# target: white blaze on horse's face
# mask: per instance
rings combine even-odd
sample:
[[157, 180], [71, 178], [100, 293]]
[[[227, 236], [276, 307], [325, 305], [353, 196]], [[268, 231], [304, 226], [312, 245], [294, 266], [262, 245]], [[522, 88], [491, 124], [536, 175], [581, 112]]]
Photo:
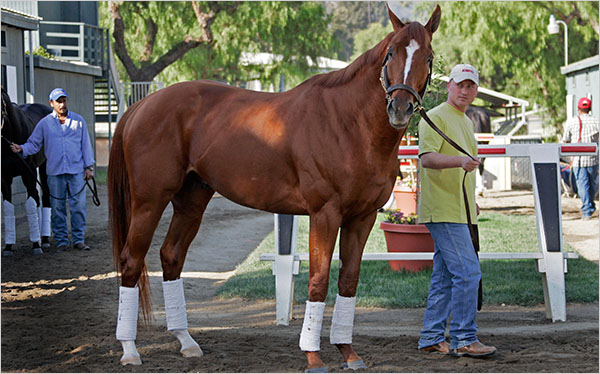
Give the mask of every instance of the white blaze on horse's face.
[[406, 48], [407, 55], [405, 64], [404, 73], [404, 79], [403, 83], [406, 84], [406, 81], [411, 68], [412, 60], [413, 57], [415, 52], [420, 48], [420, 45], [413, 39], [412, 39], [409, 44]]

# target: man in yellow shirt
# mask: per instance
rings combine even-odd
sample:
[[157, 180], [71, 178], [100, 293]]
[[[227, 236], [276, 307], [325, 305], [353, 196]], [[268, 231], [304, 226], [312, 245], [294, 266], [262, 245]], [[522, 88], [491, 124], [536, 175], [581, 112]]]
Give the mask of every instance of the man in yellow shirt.
[[[470, 236], [462, 187], [464, 171], [469, 172], [465, 181], [471, 220], [476, 224], [475, 175], [471, 172], [477, 168], [480, 162], [465, 156], [448, 143], [423, 120], [419, 123], [419, 156], [421, 163], [420, 177], [421, 187], [419, 210], [419, 222], [425, 224], [432, 235], [435, 243], [434, 263], [423, 327], [418, 345], [421, 352], [437, 352], [459, 356], [483, 357], [496, 353], [496, 348], [482, 344], [476, 336], [477, 328], [476, 321], [478, 289], [481, 273], [477, 256]], [[452, 69], [448, 86], [448, 100], [427, 113], [433, 122], [451, 139], [472, 155], [477, 155], [477, 145], [471, 120], [464, 114], [477, 95], [479, 81], [478, 70], [467, 64], [459, 64]], [[446, 342], [444, 333], [451, 313], [452, 317], [450, 324], [450, 343]]]

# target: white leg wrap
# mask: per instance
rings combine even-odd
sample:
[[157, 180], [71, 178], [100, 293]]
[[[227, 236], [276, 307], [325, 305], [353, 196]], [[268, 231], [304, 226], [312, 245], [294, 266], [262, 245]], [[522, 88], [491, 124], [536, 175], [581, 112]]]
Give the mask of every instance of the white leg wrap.
[[332, 319], [332, 324], [330, 332], [330, 340], [331, 344], [352, 344], [352, 336], [354, 320], [356, 300], [356, 297], [344, 297], [338, 294], [337, 296]]
[[326, 304], [323, 302], [313, 302], [307, 301], [306, 304], [305, 314], [299, 344], [301, 350], [311, 352], [320, 351], [320, 339], [323, 317], [324, 309]]
[[123, 366], [130, 364], [135, 365], [141, 365], [141, 359], [135, 345], [135, 341], [137, 330], [138, 307], [139, 301], [139, 290], [137, 286], [133, 288], [125, 287], [119, 287], [119, 304], [116, 334], [117, 339], [121, 342], [123, 349], [123, 354], [120, 361]]
[[14, 217], [14, 205], [6, 200], [3, 200], [4, 218], [3, 216], [5, 234], [4, 235], [5, 244], [15, 244], [16, 242], [15, 215]]
[[167, 329], [178, 339], [181, 344], [181, 348], [180, 352], [186, 357], [199, 357], [204, 354], [195, 340], [190, 336], [188, 329], [187, 315], [183, 284], [183, 280], [180, 278], [173, 281], [163, 281], [163, 292], [165, 304], [165, 308], [167, 323]]
[[116, 338], [121, 341], [133, 341], [136, 339], [138, 314], [139, 294], [139, 290], [137, 286], [133, 288], [125, 287], [119, 287], [119, 302], [118, 317], [116, 333]]
[[42, 207], [40, 216], [41, 236], [51, 237], [51, 208], [46, 207]]
[[30, 242], [39, 242], [41, 241], [39, 221], [38, 210], [37, 204], [33, 197], [29, 197], [26, 202], [25, 207], [26, 205], [26, 211], [29, 229], [30, 237]]
[[183, 280], [180, 278], [174, 281], [163, 281], [163, 292], [165, 304], [165, 308], [167, 323], [167, 327], [169, 331], [173, 330], [188, 329], [185, 298], [183, 287]]

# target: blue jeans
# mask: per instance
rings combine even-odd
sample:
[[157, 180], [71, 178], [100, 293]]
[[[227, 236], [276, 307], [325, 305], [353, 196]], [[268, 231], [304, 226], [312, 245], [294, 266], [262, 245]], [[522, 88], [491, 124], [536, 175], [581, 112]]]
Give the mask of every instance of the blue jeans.
[[597, 164], [596, 166], [573, 168], [573, 170], [577, 183], [577, 190], [582, 202], [582, 212], [584, 216], [590, 216], [594, 213], [596, 209], [594, 201], [595, 195], [598, 190], [598, 174], [599, 168]]
[[440, 343], [445, 340], [445, 332], [450, 312], [453, 318], [450, 323], [450, 349], [458, 349], [478, 341], [476, 336], [477, 326], [475, 321], [477, 310], [478, 287], [481, 276], [480, 266], [472, 243], [467, 224], [451, 223], [427, 223], [426, 226], [430, 232], [435, 242], [433, 271], [430, 284], [428, 300], [424, 320], [424, 327], [421, 331], [418, 345], [419, 349]]
[[[50, 192], [52, 196], [63, 199], [68, 196], [69, 208], [71, 216], [71, 223], [72, 241], [73, 245], [84, 242], [84, 237], [86, 226], [86, 196], [84, 172], [76, 174], [49, 175], [47, 180]], [[52, 209], [51, 218], [51, 223], [53, 234], [58, 246], [69, 246], [69, 240], [67, 222], [67, 215], [66, 200], [56, 199], [51, 196], [51, 205]]]

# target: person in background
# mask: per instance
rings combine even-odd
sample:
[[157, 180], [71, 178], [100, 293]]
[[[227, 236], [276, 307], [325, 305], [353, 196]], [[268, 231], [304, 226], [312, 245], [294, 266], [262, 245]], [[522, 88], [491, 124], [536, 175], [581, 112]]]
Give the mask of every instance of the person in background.
[[[577, 187], [577, 192], [582, 202], [582, 220], [589, 220], [596, 210], [594, 199], [598, 190], [598, 180], [599, 162], [598, 155], [592, 156], [579, 156], [573, 157], [572, 164], [572, 171], [575, 176]], [[578, 100], [578, 116], [570, 118], [566, 121], [564, 135], [562, 141], [568, 143], [572, 142], [583, 143], [599, 143], [599, 121], [590, 114], [591, 108], [591, 100], [585, 97]]]
[[48, 184], [51, 196], [51, 225], [59, 252], [70, 250], [69, 242], [66, 201], [68, 198], [71, 217], [71, 228], [73, 248], [81, 250], [91, 250], [84, 240], [86, 225], [86, 201], [85, 180], [94, 177], [93, 167], [95, 161], [86, 123], [82, 116], [74, 112], [68, 110], [68, 96], [63, 88], [54, 88], [49, 95], [49, 102], [53, 112], [42, 118], [25, 144], [21, 145], [11, 144], [11, 150], [16, 153], [22, 152], [24, 157], [38, 152], [43, 144], [47, 163]]
[[[475, 176], [472, 172], [480, 165], [480, 161], [463, 155], [446, 141], [422, 119], [419, 125], [419, 146], [421, 194], [418, 217], [420, 223], [424, 223], [434, 239], [434, 263], [423, 327], [418, 344], [419, 350], [426, 353], [439, 353], [457, 356], [483, 357], [496, 353], [496, 347], [483, 345], [476, 336], [477, 330], [476, 319], [479, 283], [481, 278], [480, 266], [470, 234], [463, 192], [463, 176], [466, 170], [466, 192], [471, 219], [475, 225], [477, 212], [475, 201]], [[459, 64], [452, 69], [448, 86], [448, 100], [426, 113], [431, 119], [447, 136], [472, 155], [477, 155], [477, 144], [474, 134], [472, 121], [464, 114], [477, 95], [479, 82], [478, 71], [471, 65]], [[450, 343], [446, 342], [445, 333], [450, 313], [452, 317], [449, 330]]]

